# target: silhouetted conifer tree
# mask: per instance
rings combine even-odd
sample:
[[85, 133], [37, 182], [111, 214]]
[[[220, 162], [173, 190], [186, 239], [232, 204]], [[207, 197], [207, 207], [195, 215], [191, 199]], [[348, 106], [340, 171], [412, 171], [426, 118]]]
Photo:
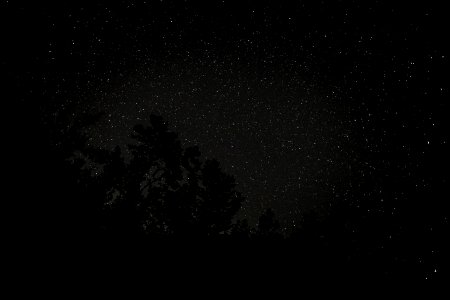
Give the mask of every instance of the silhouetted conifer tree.
[[259, 239], [271, 240], [276, 239], [282, 239], [283, 237], [280, 231], [280, 224], [278, 220], [276, 220], [274, 211], [269, 208], [259, 217], [259, 219], [255, 233], [255, 237]]
[[118, 148], [108, 154], [106, 159], [101, 158], [97, 160], [103, 167], [103, 171], [99, 178], [99, 185], [103, 186], [104, 202], [108, 208], [107, 217], [110, 229], [129, 236], [134, 235], [167, 236], [184, 238], [191, 237], [211, 237], [227, 233], [232, 224], [232, 219], [240, 207], [243, 197], [236, 191], [234, 178], [221, 171], [218, 161], [212, 160], [201, 161], [199, 148], [195, 147], [183, 149], [175, 133], [169, 132], [161, 117], [151, 116], [150, 121], [150, 126], [145, 127], [141, 125], [135, 126], [133, 137], [135, 143], [128, 146], [131, 154], [130, 163], [125, 163]]

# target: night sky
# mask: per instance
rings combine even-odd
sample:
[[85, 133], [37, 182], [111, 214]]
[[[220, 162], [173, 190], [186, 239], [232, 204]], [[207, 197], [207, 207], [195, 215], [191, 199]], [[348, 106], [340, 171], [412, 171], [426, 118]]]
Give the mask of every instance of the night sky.
[[239, 190], [247, 198], [239, 214], [254, 223], [264, 209], [272, 207], [285, 228], [293, 228], [303, 212], [338, 199], [355, 202], [370, 201], [387, 215], [396, 210], [396, 201], [407, 199], [409, 194], [422, 193], [428, 198], [438, 197], [437, 191], [448, 184], [448, 105], [448, 53], [445, 43], [449, 36], [443, 7], [434, 6], [429, 2], [404, 5], [383, 1], [160, 1], [41, 2], [28, 5], [19, 1], [1, 1], [3, 35], [11, 46], [1, 60], [22, 102], [37, 95], [43, 100], [33, 104], [41, 111], [71, 111], [75, 116], [82, 112], [104, 112], [103, 118], [89, 130], [90, 144], [108, 148], [127, 145], [133, 124], [147, 122], [151, 113], [161, 115], [186, 146], [198, 145], [204, 157], [217, 159], [227, 173], [235, 176]]

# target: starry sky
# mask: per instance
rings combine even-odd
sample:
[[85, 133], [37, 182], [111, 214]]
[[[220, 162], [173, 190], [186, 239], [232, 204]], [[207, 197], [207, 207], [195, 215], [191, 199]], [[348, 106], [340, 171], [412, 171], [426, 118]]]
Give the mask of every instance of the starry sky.
[[218, 159], [225, 171], [234, 176], [246, 200], [239, 214], [254, 223], [265, 208], [272, 207], [285, 228], [294, 227], [302, 212], [337, 199], [352, 201], [376, 201], [382, 210], [395, 209], [395, 201], [418, 191], [430, 196], [447, 183], [448, 149], [448, 70], [448, 53], [445, 43], [448, 33], [444, 8], [428, 3], [402, 5], [384, 1], [190, 1], [82, 1], [58, 3], [46, 2], [27, 4], [10, 1], [1, 1], [2, 23], [4, 34], [13, 46], [2, 61], [24, 98], [39, 94], [45, 100], [37, 104], [41, 110], [73, 110], [74, 116], [80, 112], [104, 112], [103, 118], [89, 131], [91, 145], [109, 148], [126, 145], [133, 125], [147, 122], [151, 113], [162, 115], [185, 146], [198, 145], [204, 157]]

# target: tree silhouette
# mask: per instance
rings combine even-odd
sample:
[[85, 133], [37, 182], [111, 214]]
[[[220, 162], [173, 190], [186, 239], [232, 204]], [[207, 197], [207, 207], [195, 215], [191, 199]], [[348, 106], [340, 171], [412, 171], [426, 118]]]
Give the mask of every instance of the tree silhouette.
[[40, 124], [41, 128], [37, 132], [39, 141], [31, 166], [35, 165], [38, 174], [33, 177], [32, 184], [35, 188], [35, 195], [39, 195], [40, 201], [30, 205], [35, 216], [30, 218], [36, 227], [37, 235], [40, 239], [51, 240], [61, 240], [72, 241], [86, 239], [95, 234], [99, 220], [98, 214], [103, 204], [102, 200], [95, 192], [91, 170], [86, 168], [89, 154], [98, 151], [87, 145], [88, 137], [85, 130], [100, 118], [100, 114], [92, 115], [84, 114], [75, 118], [66, 110], [62, 110], [57, 113], [47, 114]]
[[242, 219], [244, 220], [237, 220], [233, 225], [231, 231], [231, 235], [234, 240], [241, 241], [250, 241], [250, 240], [252, 236], [252, 232], [247, 219]]
[[119, 148], [108, 154], [97, 158], [97, 162], [102, 165], [103, 170], [97, 181], [104, 194], [104, 202], [107, 208], [108, 229], [128, 235], [147, 235], [155, 237], [169, 236], [183, 238], [192, 237], [211, 237], [226, 233], [231, 227], [233, 217], [240, 207], [243, 198], [235, 189], [235, 182], [233, 177], [226, 174], [221, 170], [218, 162], [214, 160], [207, 160], [203, 162], [200, 158], [200, 150], [196, 147], [183, 149], [175, 133], [169, 132], [161, 117], [151, 115], [150, 126], [145, 127], [141, 125], [135, 126], [133, 137], [136, 143], [128, 145], [131, 156], [129, 162], [125, 163]]
[[[389, 208], [390, 204], [380, 208], [376, 198], [352, 202], [344, 199], [323, 205], [302, 216], [303, 220], [290, 236], [283, 236], [273, 211], [269, 208], [261, 215], [255, 228], [251, 228], [246, 220], [233, 220], [244, 198], [237, 192], [234, 178], [224, 173], [216, 160], [202, 160], [198, 147], [183, 148], [176, 134], [170, 131], [161, 117], [151, 115], [148, 126], [136, 125], [132, 135], [133, 141], [124, 152], [119, 146], [111, 151], [93, 148], [87, 142], [86, 128], [99, 117], [86, 116], [73, 119], [62, 113], [37, 131], [41, 140], [31, 172], [33, 176], [26, 192], [28, 211], [20, 210], [26, 218], [27, 229], [41, 239], [77, 241], [92, 241], [102, 237], [120, 240], [152, 241], [157, 240], [222, 240], [252, 244], [260, 247], [246, 253], [245, 259], [251, 259], [255, 252], [262, 252], [261, 241], [288, 243], [292, 248], [279, 254], [285, 263], [307, 273], [318, 272], [318, 278], [337, 276], [351, 278], [396, 278], [411, 279], [424, 278], [435, 271], [434, 266], [441, 265], [446, 257], [444, 239], [448, 232], [445, 206], [425, 205], [425, 193], [405, 197], [404, 202], [392, 202], [395, 207]], [[446, 276], [440, 270], [438, 276]], [[404, 190], [409, 189], [406, 181]], [[37, 201], [37, 194], [43, 200]], [[363, 190], [371, 190], [370, 185]], [[264, 256], [267, 260], [271, 253]]]
[[259, 217], [259, 219], [256, 230], [255, 235], [258, 239], [273, 240], [282, 239], [283, 236], [280, 232], [280, 223], [276, 220], [274, 211], [269, 208]]

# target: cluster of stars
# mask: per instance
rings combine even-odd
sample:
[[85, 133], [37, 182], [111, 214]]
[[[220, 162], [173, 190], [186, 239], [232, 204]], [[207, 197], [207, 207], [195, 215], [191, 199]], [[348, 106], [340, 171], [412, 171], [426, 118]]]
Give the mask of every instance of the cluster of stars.
[[[34, 12], [44, 26], [43, 51], [34, 56], [34, 63], [46, 69], [34, 79], [53, 89], [42, 91], [63, 108], [66, 103], [77, 102], [81, 111], [104, 111], [103, 120], [92, 129], [91, 143], [109, 148], [117, 144], [124, 146], [129, 140], [130, 128], [137, 123], [145, 123], [151, 113], [161, 114], [185, 145], [199, 145], [205, 157], [218, 159], [226, 171], [236, 177], [239, 188], [247, 198], [242, 214], [254, 223], [264, 208], [273, 207], [285, 227], [294, 225], [302, 211], [320, 202], [338, 198], [348, 198], [355, 202], [373, 198], [379, 203], [368, 210], [394, 213], [396, 202], [408, 197], [406, 186], [412, 185], [415, 190], [430, 190], [432, 185], [425, 162], [431, 163], [433, 153], [442, 153], [447, 144], [443, 99], [448, 96], [448, 87], [441, 74], [449, 59], [442, 50], [439, 34], [427, 34], [434, 25], [436, 11], [428, 9], [405, 11], [397, 7], [390, 8], [380, 2], [353, 7], [340, 2], [332, 4], [299, 2], [284, 5], [246, 2], [237, 6], [227, 1], [216, 1], [200, 6], [187, 0], [176, 5], [169, 1], [132, 1], [125, 3], [62, 8], [53, 15], [44, 9]], [[402, 182], [397, 188], [392, 182]]]

